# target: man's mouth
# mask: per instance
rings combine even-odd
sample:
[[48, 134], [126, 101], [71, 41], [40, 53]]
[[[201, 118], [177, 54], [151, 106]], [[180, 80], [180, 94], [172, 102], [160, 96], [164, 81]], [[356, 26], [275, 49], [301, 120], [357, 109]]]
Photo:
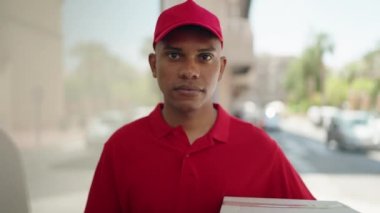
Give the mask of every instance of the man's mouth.
[[193, 94], [200, 93], [200, 92], [202, 93], [206, 91], [200, 87], [194, 86], [182, 85], [180, 86], [174, 87], [174, 90], [181, 93], [190, 95]]

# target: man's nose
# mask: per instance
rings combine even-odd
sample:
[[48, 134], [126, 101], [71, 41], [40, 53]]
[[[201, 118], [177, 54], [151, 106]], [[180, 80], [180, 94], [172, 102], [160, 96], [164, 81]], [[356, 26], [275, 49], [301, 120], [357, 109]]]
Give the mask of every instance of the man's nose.
[[196, 61], [192, 60], [188, 59], [190, 60], [186, 60], [186, 62], [184, 62], [184, 67], [183, 65], [180, 71], [180, 78], [185, 79], [198, 79], [200, 76], [200, 71], [198, 66], [197, 65]]

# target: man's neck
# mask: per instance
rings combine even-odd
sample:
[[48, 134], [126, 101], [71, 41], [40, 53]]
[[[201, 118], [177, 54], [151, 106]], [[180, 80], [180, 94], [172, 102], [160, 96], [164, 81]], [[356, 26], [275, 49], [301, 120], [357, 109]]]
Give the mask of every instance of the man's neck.
[[190, 111], [185, 112], [181, 111], [171, 110], [170, 107], [164, 108], [162, 113], [166, 121], [169, 125], [174, 127], [180, 125], [186, 133], [191, 145], [195, 140], [204, 135], [210, 130], [214, 123], [216, 119], [217, 115], [217, 111], [212, 105], [209, 107], [204, 107], [206, 108]]

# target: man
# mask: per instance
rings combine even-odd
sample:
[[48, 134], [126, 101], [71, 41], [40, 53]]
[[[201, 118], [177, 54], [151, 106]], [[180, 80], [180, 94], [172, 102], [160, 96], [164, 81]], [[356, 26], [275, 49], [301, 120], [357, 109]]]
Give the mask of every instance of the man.
[[218, 18], [192, 1], [187, 1], [164, 11], [157, 20], [153, 45], [156, 53], [148, 55], [153, 76], [157, 79], [159, 87], [163, 94], [163, 103], [159, 104], [150, 115], [126, 125], [114, 133], [105, 145], [101, 158], [96, 170], [85, 212], [89, 213], [98, 212], [189, 212], [206, 213], [219, 212], [224, 196], [240, 196], [278, 198], [314, 199], [298, 175], [276, 143], [261, 130], [250, 124], [232, 117], [219, 105], [213, 103], [212, 98], [218, 83], [222, 78], [227, 61], [222, 54], [223, 38]]

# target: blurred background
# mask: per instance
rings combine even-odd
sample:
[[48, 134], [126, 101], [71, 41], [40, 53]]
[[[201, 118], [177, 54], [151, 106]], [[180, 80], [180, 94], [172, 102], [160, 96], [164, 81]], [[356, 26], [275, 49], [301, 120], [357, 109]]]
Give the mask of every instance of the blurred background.
[[[181, 1], [177, 0], [111, 0], [107, 1], [93, 0], [0, 0], [0, 198], [0, 212], [8, 213], [17, 212], [83, 212], [93, 173], [103, 145], [113, 131], [124, 124], [149, 113], [161, 98], [155, 82], [150, 73], [147, 56], [152, 51], [152, 38], [156, 20], [161, 10]], [[379, 1], [373, 0], [288, 0], [198, 0], [197, 2], [217, 14], [221, 18], [225, 39], [224, 52], [228, 59], [228, 68], [214, 98], [232, 114], [266, 130], [281, 146], [315, 196], [321, 200], [337, 200], [361, 212], [380, 212], [380, 29]]]

